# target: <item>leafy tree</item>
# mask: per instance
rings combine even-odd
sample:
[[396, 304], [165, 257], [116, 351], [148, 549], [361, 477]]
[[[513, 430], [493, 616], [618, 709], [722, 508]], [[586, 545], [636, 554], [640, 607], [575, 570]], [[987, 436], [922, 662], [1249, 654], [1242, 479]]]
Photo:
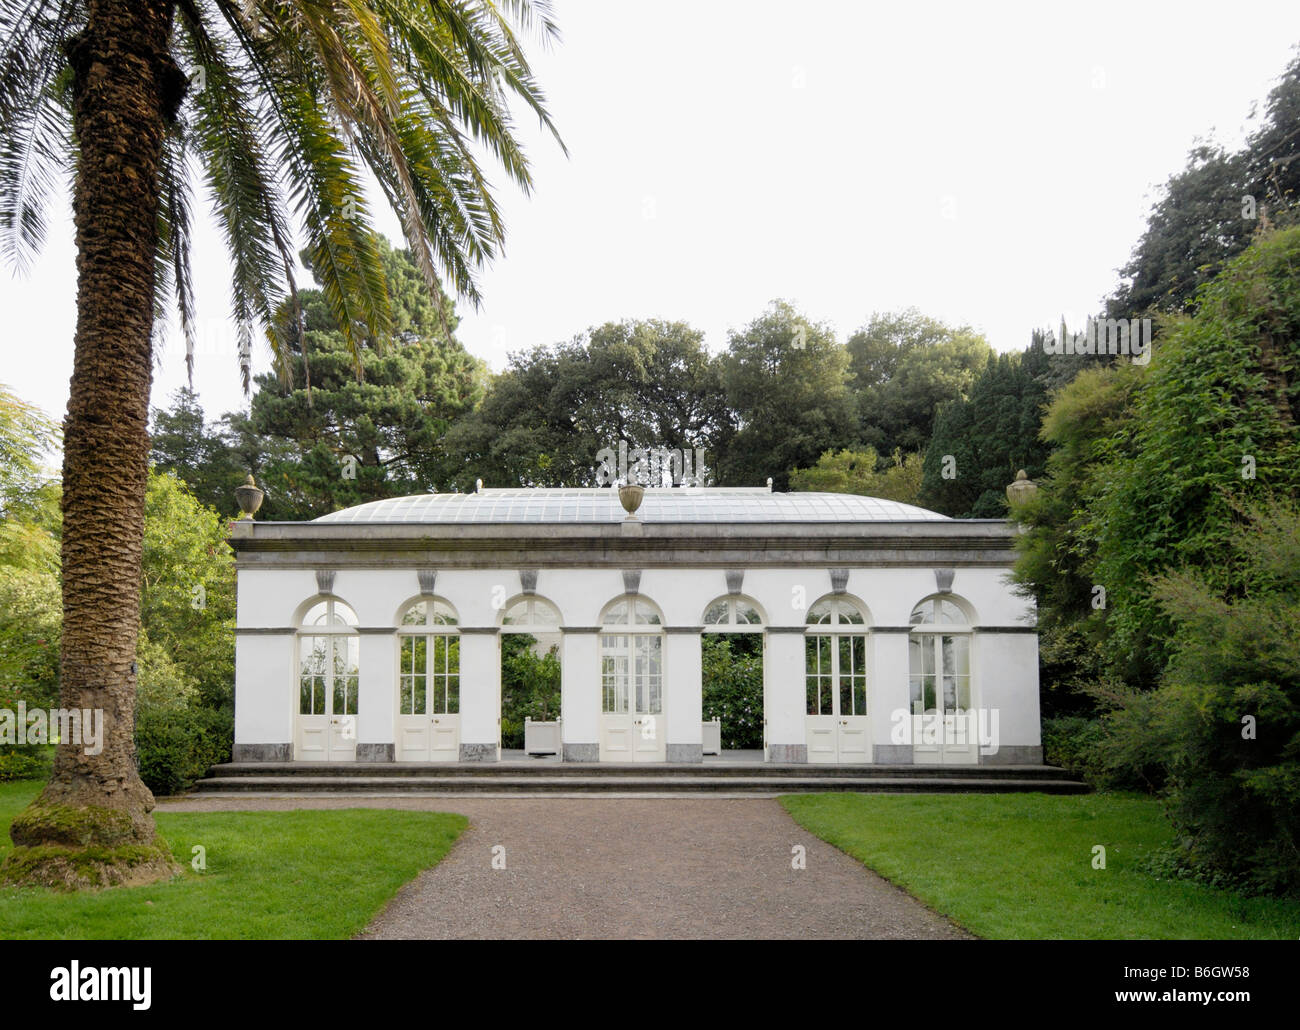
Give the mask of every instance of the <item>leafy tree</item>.
[[501, 638], [502, 658], [502, 747], [509, 749], [522, 749], [524, 745], [524, 719], [530, 718], [536, 721], [551, 721], [559, 718], [561, 697], [561, 670], [557, 646], [552, 646], [543, 654], [539, 654], [538, 640], [530, 634], [503, 634]]
[[[0, 239], [9, 258], [28, 258], [45, 236], [44, 205], [58, 177], [74, 170], [73, 217], [78, 255], [78, 320], [70, 401], [64, 425], [62, 703], [105, 709], [105, 747], [96, 757], [61, 745], [47, 788], [10, 826], [15, 848], [4, 861], [4, 876], [13, 882], [81, 887], [172, 876], [177, 866], [152, 824], [152, 796], [136, 774], [132, 740], [155, 311], [174, 294], [187, 337], [194, 327], [190, 263], [190, 169], [199, 168], [233, 258], [232, 294], [247, 382], [253, 335], [265, 334], [284, 368], [289, 344], [275, 323], [281, 300], [294, 294], [287, 200], [292, 202], [334, 318], [351, 344], [385, 340], [391, 327], [388, 290], [362, 190], [362, 161], [375, 174], [433, 293], [441, 271], [457, 293], [477, 301], [476, 269], [498, 252], [505, 226], [478, 156], [489, 155], [526, 190], [532, 177], [511, 125], [508, 103], [515, 97], [551, 125], [513, 25], [555, 32], [545, 3], [515, 0], [508, 16], [481, 0], [452, 4], [204, 0], [0, 0]], [[71, 819], [84, 828], [76, 861], [58, 828]], [[202, 70], [192, 87], [185, 69]]]
[[194, 391], [178, 390], [170, 410], [154, 412], [153, 456], [160, 469], [177, 473], [203, 502], [228, 512], [234, 507], [234, 488], [252, 471], [266, 494], [260, 517], [272, 520], [303, 520], [368, 500], [437, 489], [455, 470], [446, 459], [444, 440], [451, 423], [481, 400], [486, 376], [483, 366], [444, 332], [457, 324], [451, 302], [443, 297], [441, 310], [431, 304], [410, 254], [379, 242], [390, 287], [395, 341], [381, 353], [369, 345], [361, 348], [362, 376], [358, 379], [353, 355], [320, 290], [303, 290], [297, 310], [305, 328], [303, 347], [292, 343], [292, 373], [289, 384], [274, 374], [259, 375], [250, 413], [227, 413], [219, 423], [207, 424]]
[[451, 303], [444, 298], [440, 309], [430, 303], [410, 253], [380, 244], [389, 283], [397, 342], [380, 352], [367, 345], [360, 348], [360, 368], [321, 291], [303, 291], [299, 308], [305, 329], [303, 348], [294, 348], [292, 386], [270, 374], [259, 376], [249, 418], [227, 415], [228, 431], [259, 452], [254, 468], [266, 493], [266, 519], [307, 519], [370, 500], [436, 490], [450, 479], [456, 468], [446, 460], [444, 442], [452, 421], [472, 410], [482, 399], [486, 377], [484, 366], [446, 332], [457, 324]]
[[575, 344], [539, 348], [511, 356], [510, 366], [492, 381], [481, 408], [457, 421], [449, 433], [448, 449], [459, 470], [453, 481], [458, 489], [467, 489], [477, 478], [492, 486], [537, 486], [590, 485], [595, 452], [594, 440], [578, 440], [573, 429], [574, 413], [550, 402], [563, 366], [584, 361], [581, 345]]
[[31, 517], [44, 507], [40, 495], [51, 477], [43, 462], [56, 453], [59, 442], [59, 429], [39, 408], [24, 401], [11, 392], [4, 384], [0, 384], [0, 516], [6, 523]]
[[954, 330], [943, 322], [921, 314], [915, 307], [899, 312], [873, 313], [868, 322], [848, 338], [846, 346], [850, 359], [850, 386], [858, 394], [883, 386], [892, 379], [903, 356], [915, 347], [932, 345], [946, 340], [954, 333], [970, 333], [969, 326]]
[[978, 360], [992, 352], [987, 348], [972, 354], [964, 344], [979, 339], [969, 326], [953, 327], [910, 308], [898, 313], [876, 313], [845, 344], [850, 357], [850, 384], [856, 397], [860, 440], [885, 455], [896, 449], [921, 451], [930, 439], [936, 405], [962, 396], [978, 370]]
[[1149, 217], [1146, 228], [1128, 263], [1120, 270], [1121, 284], [1106, 304], [1108, 317], [1131, 318], [1148, 311], [1185, 312], [1192, 309], [1196, 292], [1222, 268], [1223, 262], [1247, 246], [1257, 222], [1243, 217], [1243, 198], [1249, 191], [1243, 155], [1229, 153], [1214, 145], [1202, 144], [1191, 149], [1186, 168], [1169, 178]]
[[[147, 784], [171, 791], [184, 788], [211, 763], [228, 755], [233, 726], [234, 588], [233, 561], [225, 541], [225, 523], [216, 513], [200, 505], [175, 476], [151, 473], [147, 498], [143, 565], [144, 599], [136, 659], [139, 670], [137, 744]], [[62, 632], [61, 594], [57, 562], [50, 568], [0, 562], [0, 707], [12, 708], [20, 698], [30, 707], [55, 707], [59, 697], [59, 648]], [[0, 751], [0, 777], [40, 772], [43, 748], [31, 746]], [[53, 526], [30, 525], [30, 531], [47, 535], [56, 556], [57, 507]], [[142, 725], [168, 724], [156, 733], [140, 731]], [[199, 761], [203, 767], [190, 776]]]
[[58, 542], [59, 486], [43, 463], [54, 456], [59, 446], [59, 429], [42, 411], [19, 398], [0, 383], [0, 566], [56, 573], [59, 565]]
[[761, 634], [706, 634], [701, 637], [702, 653], [703, 717], [705, 721], [721, 720], [723, 750], [763, 748], [763, 678]]
[[146, 499], [141, 618], [151, 640], [194, 681], [197, 699], [203, 706], [216, 709], [233, 706], [235, 600], [234, 559], [226, 540], [227, 521], [199, 502], [174, 475], [154, 473], [150, 477]]
[[490, 485], [595, 486], [596, 452], [626, 439], [630, 447], [704, 448], [707, 465], [732, 433], [732, 420], [723, 391], [720, 362], [707, 354], [701, 333], [683, 323], [649, 320], [606, 323], [566, 343], [512, 355], [509, 368], [495, 379], [480, 409], [460, 420], [448, 435], [448, 448], [461, 470], [455, 482], [468, 490], [479, 477]]
[[680, 322], [646, 321], [608, 323], [590, 333], [587, 345], [594, 382], [589, 378], [562, 379], [555, 400], [572, 405], [577, 415], [579, 429], [599, 440], [601, 433], [616, 430], [620, 436], [604, 438], [604, 446], [616, 446], [618, 438], [628, 439], [630, 446], [716, 449], [733, 429], [722, 382], [722, 364], [707, 353], [701, 333]]
[[[16, 712], [20, 701], [30, 710], [51, 708], [58, 703], [58, 652], [61, 622], [59, 582], [56, 571], [0, 565], [0, 709]], [[46, 774], [48, 770], [48, 746], [37, 743], [14, 743], [0, 742], [0, 780], [26, 778]]]
[[[139, 680], [135, 732], [135, 738], [141, 777], [155, 794], [176, 794], [187, 790], [215, 763], [229, 761], [233, 739], [233, 708], [228, 699], [224, 705], [214, 708], [205, 704], [201, 686], [195, 679], [194, 655], [187, 655], [185, 664], [173, 659], [168, 647], [151, 639], [147, 630], [142, 627], [138, 645]], [[230, 651], [233, 655], [233, 628], [229, 634]]]
[[1185, 169], [1170, 177], [1149, 214], [1147, 225], [1127, 264], [1120, 270], [1121, 282], [1106, 304], [1109, 317], [1136, 317], [1146, 311], [1188, 313], [1194, 309], [1197, 292], [1220, 272], [1227, 261], [1247, 248], [1261, 227], [1292, 223], [1300, 193], [1300, 140], [1295, 128], [1300, 122], [1300, 55], [1293, 59], [1266, 100], [1264, 121], [1239, 152], [1230, 152], [1204, 141], [1191, 148]]
[[922, 476], [922, 456], [912, 452], [905, 456], [896, 449], [891, 460], [883, 463], [871, 446], [860, 450], [848, 448], [824, 453], [812, 468], [791, 470], [789, 484], [793, 491], [819, 491], [855, 494], [889, 499], [909, 504], [919, 504]]
[[60, 564], [59, 549], [60, 521], [59, 513], [60, 497], [59, 483], [51, 481], [35, 489], [23, 502], [24, 514], [0, 522], [0, 566], [29, 569], [57, 573]]
[[[29, 705], [48, 707], [56, 703], [58, 695], [58, 645], [61, 628], [59, 583], [57, 575], [48, 571], [6, 567], [0, 567], [0, 688], [9, 691], [14, 699], [23, 698]], [[0, 703], [0, 707], [13, 709], [13, 704]]]
[[172, 474], [185, 483], [200, 503], [232, 516], [239, 513], [234, 492], [254, 466], [241, 465], [238, 452], [233, 448], [228, 429], [219, 424], [207, 424], [197, 393], [186, 386], [174, 392], [170, 409], [154, 409], [151, 436], [151, 462], [159, 472]]
[[1142, 716], [1119, 721], [1118, 744], [1163, 767], [1167, 775], [1166, 806], [1179, 837], [1171, 863], [1206, 879], [1273, 893], [1300, 894], [1300, 758], [1295, 747], [1300, 735], [1300, 640], [1294, 630], [1300, 622], [1300, 510], [1293, 498], [1256, 504], [1241, 510], [1245, 522], [1231, 527], [1225, 561], [1231, 563], [1244, 590], [1226, 593], [1194, 566], [1159, 575], [1154, 582], [1154, 597], [1175, 627], [1171, 640], [1171, 660], [1153, 697], [1127, 700]]
[[1166, 658], [1171, 625], [1151, 591], [1149, 576], [1186, 565], [1200, 566], [1212, 588], [1227, 593], [1242, 587], [1236, 566], [1224, 560], [1234, 521], [1232, 503], [1250, 500], [1264, 490], [1293, 494], [1300, 486], [1300, 396], [1294, 372], [1300, 352], [1300, 227], [1263, 236], [1207, 286], [1196, 314], [1163, 332], [1135, 401], [1131, 426], [1124, 429], [1123, 450], [1107, 467], [1101, 491], [1089, 510], [1088, 531], [1096, 540], [1095, 582], [1107, 589], [1108, 654], [1114, 657], [1114, 673], [1133, 686], [1153, 686]]
[[1300, 123], [1300, 47], [1296, 56], [1292, 59], [1265, 102], [1265, 118], [1259, 129], [1252, 134], [1245, 151], [1245, 162], [1248, 179], [1261, 205], [1270, 205], [1274, 211], [1293, 211], [1300, 200], [1300, 134], [1296, 131]]
[[[930, 507], [956, 517], [998, 518], [1006, 514], [1006, 487], [1022, 467], [1034, 480], [1043, 474], [1048, 446], [1037, 438], [1048, 386], [1034, 371], [1047, 371], [1043, 362], [1052, 359], [1033, 345], [1023, 354], [1002, 354], [991, 360], [969, 390], [969, 397], [948, 402], [940, 410], [924, 463], [922, 495]], [[944, 478], [948, 470], [956, 471], [955, 478]], [[955, 462], [945, 463], [949, 455]]]
[[852, 396], [847, 387], [849, 357], [828, 326], [811, 323], [787, 302], [773, 301], [767, 311], [738, 332], [731, 333], [723, 374], [727, 398], [739, 426], [717, 462], [723, 479], [727, 484], [759, 486], [771, 476], [776, 490], [787, 490], [790, 469], [813, 464], [826, 449], [846, 447], [853, 442], [856, 430]]
[[855, 392], [860, 441], [873, 447], [878, 453], [887, 454], [894, 450], [923, 451], [932, 435], [935, 413], [939, 404], [964, 397], [993, 350], [967, 326], [954, 328], [910, 309], [896, 314], [874, 314], [868, 323], [851, 336], [846, 346], [850, 356], [850, 382]]
[[1093, 605], [1103, 598], [1094, 591], [1095, 536], [1088, 529], [1088, 512], [1105, 484], [1111, 462], [1126, 451], [1125, 441], [1131, 434], [1132, 404], [1145, 374], [1145, 367], [1129, 363], [1100, 365], [1086, 369], [1052, 395], [1038, 436], [1051, 448], [1035, 495], [1012, 509], [1011, 516], [1024, 530], [1017, 540], [1018, 554], [1013, 578], [1036, 602], [1043, 717], [1093, 712], [1097, 705], [1089, 689], [1105, 677], [1102, 642], [1105, 635], [1104, 610]]
[[[42, 459], [56, 452], [59, 429], [39, 410], [0, 385], [0, 708], [15, 711], [20, 700], [30, 708], [49, 709], [58, 698], [58, 656], [61, 600], [59, 579], [58, 520], [58, 486], [45, 469]], [[14, 744], [0, 744], [0, 780], [45, 774], [48, 747], [38, 744]]]

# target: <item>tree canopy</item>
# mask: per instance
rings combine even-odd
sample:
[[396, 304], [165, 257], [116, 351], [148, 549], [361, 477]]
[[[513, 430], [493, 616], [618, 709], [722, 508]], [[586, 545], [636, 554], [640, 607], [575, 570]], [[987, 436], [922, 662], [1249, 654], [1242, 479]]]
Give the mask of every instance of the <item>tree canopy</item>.
[[1151, 210], [1145, 230], [1120, 274], [1122, 281], [1106, 302], [1108, 317], [1136, 317], [1149, 311], [1188, 313], [1194, 308], [1198, 291], [1211, 281], [1232, 257], [1242, 252], [1262, 228], [1293, 223], [1300, 190], [1300, 138], [1295, 129], [1300, 120], [1300, 58], [1299, 54], [1289, 63], [1265, 102], [1262, 122], [1239, 151], [1231, 152], [1209, 141], [1199, 141], [1189, 152], [1186, 167], [1168, 178]]
[[732, 416], [724, 398], [720, 362], [708, 354], [700, 332], [681, 322], [645, 320], [603, 324], [565, 343], [540, 347], [512, 355], [509, 367], [494, 379], [482, 406], [454, 426], [448, 438], [449, 459], [460, 469], [454, 481], [461, 489], [471, 489], [476, 478], [495, 486], [594, 486], [598, 451], [627, 440], [629, 447], [703, 448], [711, 458], [732, 433]]
[[789, 469], [813, 464], [827, 448], [841, 448], [854, 442], [857, 434], [853, 398], [848, 385], [849, 356], [827, 325], [810, 322], [787, 302], [774, 301], [763, 314], [738, 331], [731, 332], [722, 374], [727, 400], [736, 417], [738, 429], [719, 461], [720, 473], [727, 484], [761, 486], [771, 476], [776, 490], [787, 489]]

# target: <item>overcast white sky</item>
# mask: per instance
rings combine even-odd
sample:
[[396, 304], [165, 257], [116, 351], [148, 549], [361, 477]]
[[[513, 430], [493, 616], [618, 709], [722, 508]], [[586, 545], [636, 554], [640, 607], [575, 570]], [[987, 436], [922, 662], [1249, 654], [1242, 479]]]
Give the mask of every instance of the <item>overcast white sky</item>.
[[[459, 336], [470, 351], [500, 370], [511, 351], [561, 340], [608, 320], [655, 317], [684, 320], [703, 330], [713, 351], [778, 296], [847, 336], [874, 312], [915, 306], [928, 315], [979, 327], [998, 351], [1026, 347], [1032, 327], [1095, 315], [1140, 232], [1155, 188], [1180, 167], [1195, 137], [1210, 135], [1236, 146], [1253, 102], [1263, 100], [1300, 38], [1300, 5], [1290, 2], [1033, 4], [730, 0], [555, 0], [564, 43], [546, 53], [534, 45], [535, 66], [570, 152], [568, 160], [520, 116], [535, 168], [536, 190], [527, 199], [496, 175], [509, 233], [506, 254], [482, 276], [483, 310], [464, 310]], [[75, 303], [73, 234], [66, 204], [42, 258], [25, 278], [0, 270], [5, 358], [1, 381], [61, 419], [71, 373]], [[194, 257], [202, 329], [195, 381], [208, 416], [244, 406], [228, 319], [227, 267], [221, 240], [206, 223], [197, 233]], [[183, 347], [172, 336], [156, 373], [153, 404], [158, 407], [184, 379]], [[387, 212], [379, 225], [393, 239], [401, 234]], [[269, 367], [269, 355], [257, 352], [256, 372]]]

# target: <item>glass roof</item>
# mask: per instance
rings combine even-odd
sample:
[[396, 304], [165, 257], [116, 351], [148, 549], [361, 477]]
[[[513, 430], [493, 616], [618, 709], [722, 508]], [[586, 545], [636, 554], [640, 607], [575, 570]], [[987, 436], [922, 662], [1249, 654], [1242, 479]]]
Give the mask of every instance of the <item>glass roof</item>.
[[[765, 489], [668, 488], [647, 490], [637, 515], [645, 523], [827, 523], [949, 521], [946, 516], [918, 507], [889, 500], [856, 495], [813, 492], [773, 493]], [[492, 524], [523, 524], [546, 523], [591, 524], [619, 522], [626, 516], [614, 488], [595, 489], [487, 489], [471, 494], [430, 494], [380, 500], [331, 513], [314, 521], [329, 523]]]

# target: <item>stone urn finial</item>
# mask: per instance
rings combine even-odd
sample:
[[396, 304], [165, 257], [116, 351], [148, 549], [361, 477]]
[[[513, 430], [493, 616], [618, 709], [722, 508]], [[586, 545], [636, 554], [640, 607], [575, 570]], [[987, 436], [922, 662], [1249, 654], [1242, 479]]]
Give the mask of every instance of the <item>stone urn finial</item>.
[[626, 484], [619, 486], [620, 502], [627, 512], [626, 520], [637, 521], [636, 513], [643, 499], [645, 488], [637, 484]]
[[236, 488], [235, 492], [236, 498], [242, 513], [241, 519], [252, 519], [262, 504], [265, 492], [256, 486], [254, 478], [250, 473], [243, 485]]
[[1027, 477], [1025, 469], [1020, 469], [1017, 473], [1015, 481], [1006, 487], [1006, 492], [1009, 503], [1013, 506], [1028, 500], [1034, 496], [1037, 490], [1037, 485]]

